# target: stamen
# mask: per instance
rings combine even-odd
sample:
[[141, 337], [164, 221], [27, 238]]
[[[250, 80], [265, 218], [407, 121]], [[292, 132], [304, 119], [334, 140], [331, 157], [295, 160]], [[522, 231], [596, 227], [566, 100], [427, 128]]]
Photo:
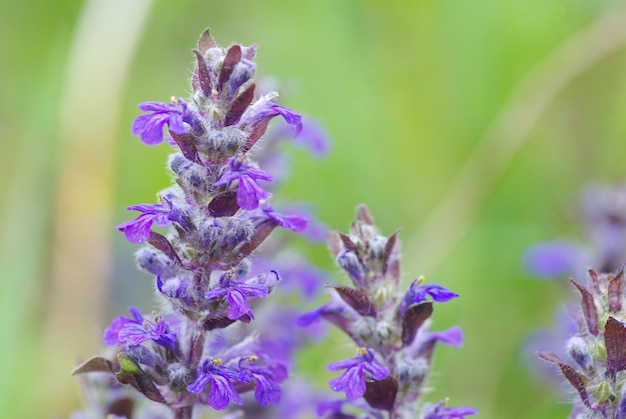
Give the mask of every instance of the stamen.
[[361, 355], [365, 355], [367, 352], [366, 348], [362, 347], [357, 349], [357, 353]]
[[426, 279], [424, 275], [420, 275], [414, 282], [415, 285], [419, 285], [423, 283], [425, 280]]
[[248, 358], [248, 361], [253, 362], [255, 362], [259, 360], [258, 356], [254, 355], [253, 355]]
[[221, 365], [222, 363], [222, 359], [218, 358], [213, 360], [210, 362], [214, 365]]

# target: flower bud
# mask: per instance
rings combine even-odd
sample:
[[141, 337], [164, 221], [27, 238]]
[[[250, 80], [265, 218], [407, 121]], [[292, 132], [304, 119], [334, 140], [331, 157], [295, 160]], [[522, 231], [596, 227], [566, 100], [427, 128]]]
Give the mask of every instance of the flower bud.
[[587, 370], [590, 362], [590, 354], [586, 343], [584, 339], [578, 336], [574, 336], [568, 341], [567, 346], [567, 350], [571, 357], [575, 361], [585, 370]]
[[163, 278], [168, 278], [174, 275], [170, 259], [161, 253], [158, 253], [150, 248], [141, 248], [136, 254], [136, 259], [140, 268], [156, 276], [160, 276]]
[[349, 274], [350, 278], [354, 281], [357, 286], [364, 287], [364, 270], [362, 265], [358, 257], [354, 252], [350, 250], [345, 250], [338, 255], [337, 260], [338, 265]]

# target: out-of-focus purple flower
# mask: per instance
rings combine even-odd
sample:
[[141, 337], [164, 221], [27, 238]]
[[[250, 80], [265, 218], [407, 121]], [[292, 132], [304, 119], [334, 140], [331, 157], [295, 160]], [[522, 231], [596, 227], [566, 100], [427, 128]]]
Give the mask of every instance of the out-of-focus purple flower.
[[268, 294], [268, 289], [266, 285], [260, 284], [251, 284], [234, 279], [232, 271], [228, 271], [222, 275], [217, 286], [205, 294], [205, 298], [211, 300], [226, 296], [229, 306], [228, 318], [232, 320], [238, 319], [247, 313], [252, 318], [254, 318], [252, 310], [247, 301], [247, 297], [266, 297]]
[[579, 245], [566, 241], [557, 241], [553, 242], [542, 243], [532, 246], [527, 252], [524, 259], [524, 265], [526, 269], [534, 275], [538, 277], [550, 279], [555, 279], [562, 276], [575, 274], [580, 267], [585, 265], [584, 259], [584, 253]]
[[296, 232], [303, 231], [307, 227], [308, 221], [307, 217], [299, 215], [285, 215], [274, 211], [272, 207], [266, 204], [263, 208], [264, 214], [271, 219], [277, 222], [277, 224], [283, 228]]
[[233, 385], [233, 380], [246, 383], [250, 381], [249, 375], [243, 372], [233, 370], [222, 365], [221, 359], [206, 359], [197, 370], [197, 377], [195, 381], [186, 388], [190, 393], [199, 394], [204, 391], [207, 384], [211, 383], [211, 389], [208, 395], [207, 403], [216, 410], [223, 410], [232, 402], [239, 405], [243, 404], [242, 400]]
[[177, 352], [177, 338], [176, 333], [170, 331], [167, 323], [159, 317], [156, 317], [154, 322], [146, 320], [137, 308], [133, 307], [128, 307], [133, 319], [121, 316], [114, 319], [111, 326], [104, 331], [104, 341], [107, 346], [120, 346], [127, 345], [136, 346], [148, 340], [152, 340], [157, 344], [173, 351]]
[[238, 181], [237, 202], [240, 207], [246, 209], [251, 210], [257, 208], [261, 200], [269, 198], [271, 194], [260, 187], [257, 182], [260, 180], [271, 182], [276, 181], [273, 177], [267, 173], [250, 165], [245, 164], [243, 156], [235, 156], [230, 162], [214, 186], [221, 186], [228, 185], [234, 181]]
[[328, 134], [323, 128], [319, 122], [313, 118], [308, 117], [304, 117], [302, 123], [302, 129], [300, 133], [297, 137], [294, 137], [292, 130], [290, 130], [288, 125], [284, 124], [278, 130], [274, 131], [274, 135], [282, 137], [288, 136], [292, 138], [294, 144], [308, 149], [315, 157], [320, 158], [324, 157], [328, 154], [330, 147], [330, 138]]
[[329, 228], [323, 223], [316, 219], [311, 208], [305, 204], [289, 204], [285, 205], [281, 205], [279, 209], [282, 212], [300, 216], [306, 218], [308, 221], [306, 226], [302, 233], [309, 241], [316, 243], [322, 243], [326, 241]]
[[559, 371], [550, 364], [541, 360], [535, 355], [538, 348], [555, 353], [560, 359], [567, 359], [567, 354], [565, 342], [570, 338], [578, 333], [579, 330], [575, 320], [564, 306], [555, 311], [554, 318], [555, 327], [551, 329], [540, 329], [532, 331], [522, 342], [522, 347], [526, 365], [530, 367], [529, 369], [539, 376], [541, 380], [549, 382], [555, 387], [559, 386], [562, 381], [562, 377]]
[[138, 106], [140, 110], [151, 113], [137, 116], [133, 122], [131, 131], [133, 135], [138, 135], [143, 143], [150, 145], [155, 145], [160, 143], [164, 140], [163, 131], [164, 124], [167, 124], [170, 131], [176, 134], [183, 134], [187, 131], [184, 122], [188, 123], [195, 129], [199, 129], [199, 123], [194, 116], [188, 109], [187, 103], [181, 99], [176, 99], [172, 103], [150, 102], [146, 102], [142, 103]]
[[438, 403], [425, 406], [422, 419], [463, 419], [467, 416], [474, 415], [478, 413], [476, 410], [470, 407], [446, 407], [447, 399]]
[[326, 131], [323, 129], [320, 123], [310, 118], [306, 118], [303, 122], [303, 126], [302, 130], [298, 136], [294, 138], [294, 143], [308, 148], [314, 156], [320, 158], [326, 156], [330, 149], [330, 138]]
[[454, 298], [460, 297], [458, 293], [453, 292], [442, 286], [435, 284], [428, 284], [422, 285], [423, 277], [420, 277], [411, 284], [405, 294], [402, 301], [399, 306], [400, 313], [404, 313], [412, 304], [418, 304], [427, 300], [427, 294], [436, 302], [446, 302]]
[[343, 369], [347, 369], [342, 375], [329, 381], [330, 388], [336, 392], [345, 392], [346, 396], [348, 400], [353, 400], [360, 397], [365, 393], [366, 387], [364, 372], [370, 373], [368, 379], [381, 380], [385, 378], [389, 375], [389, 370], [384, 366], [378, 363], [375, 358], [375, 354], [373, 350], [359, 347], [357, 356], [353, 358], [332, 363], [327, 366], [328, 371], [338, 371]]

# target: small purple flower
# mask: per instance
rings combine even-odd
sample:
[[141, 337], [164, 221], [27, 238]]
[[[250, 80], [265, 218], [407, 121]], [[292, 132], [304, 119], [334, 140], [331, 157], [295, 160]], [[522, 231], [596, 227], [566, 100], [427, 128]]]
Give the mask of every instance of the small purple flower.
[[143, 204], [130, 206], [126, 207], [128, 211], [138, 211], [143, 212], [139, 216], [132, 220], [119, 224], [116, 228], [123, 232], [128, 241], [138, 244], [147, 242], [150, 236], [151, 227], [155, 222], [159, 226], [166, 226], [170, 224], [170, 220], [169, 216], [171, 207], [165, 202], [160, 204]]
[[125, 345], [136, 346], [148, 340], [152, 340], [157, 344], [173, 351], [177, 352], [177, 338], [176, 333], [170, 331], [167, 323], [159, 317], [155, 315], [155, 322], [147, 321], [136, 307], [128, 307], [133, 319], [121, 316], [114, 319], [111, 326], [105, 330], [103, 338], [106, 345], [111, 346], [121, 346]]
[[139, 216], [132, 220], [119, 224], [116, 228], [124, 233], [126, 238], [132, 243], [141, 244], [149, 241], [151, 228], [155, 221], [158, 226], [167, 226], [172, 221], [176, 222], [181, 225], [184, 229], [188, 229], [187, 216], [183, 211], [173, 205], [172, 197], [168, 198], [163, 195], [159, 195], [159, 199], [163, 203], [155, 204], [141, 204], [127, 207], [128, 212], [133, 210], [143, 212]]
[[294, 132], [294, 137], [299, 135], [302, 130], [302, 119], [301, 115], [295, 113], [290, 109], [281, 106], [272, 102], [277, 96], [276, 92], [268, 94], [256, 101], [253, 105], [249, 107], [243, 115], [240, 121], [240, 125], [251, 127], [252, 130], [274, 117], [280, 115], [284, 118], [285, 122], [293, 128]]
[[463, 419], [467, 416], [474, 415], [478, 413], [476, 410], [470, 407], [446, 407], [447, 399], [438, 403], [425, 406], [423, 418], [421, 419]]
[[255, 381], [256, 385], [255, 390], [255, 398], [263, 408], [271, 403], [276, 404], [280, 401], [282, 392], [280, 387], [274, 378], [274, 374], [267, 368], [255, 364], [258, 359], [255, 355], [242, 360], [240, 363], [241, 370], [248, 372]]
[[280, 227], [296, 232], [301, 232], [307, 227], [308, 221], [307, 217], [300, 215], [285, 215], [274, 211], [271, 206], [267, 205], [263, 207], [264, 214], [271, 219], [277, 222]]
[[207, 384], [211, 383], [211, 389], [208, 395], [207, 403], [216, 410], [223, 410], [232, 402], [242, 406], [243, 403], [238, 393], [233, 386], [232, 380], [243, 382], [250, 382], [249, 375], [243, 372], [236, 371], [226, 367], [222, 363], [221, 359], [206, 359], [197, 370], [198, 375], [195, 381], [186, 388], [190, 393], [199, 394], [203, 392]]
[[400, 312], [403, 313], [413, 304], [418, 304], [427, 300], [426, 295], [429, 295], [435, 302], [446, 302], [454, 298], [459, 297], [459, 294], [453, 292], [440, 285], [432, 284], [421, 285], [423, 281], [423, 277], [420, 277], [410, 285], [401, 302], [399, 308]]
[[138, 106], [141, 111], [153, 113], [138, 115], [132, 125], [132, 134], [139, 136], [142, 142], [148, 145], [156, 145], [164, 141], [163, 130], [164, 125], [167, 124], [170, 131], [176, 134], [184, 134], [186, 130], [184, 122], [189, 123], [195, 130], [199, 129], [200, 124], [192, 113], [188, 110], [187, 103], [181, 99], [175, 99], [172, 103], [150, 102], [146, 102], [142, 103]]
[[232, 320], [238, 319], [247, 313], [252, 318], [254, 318], [252, 310], [247, 301], [247, 297], [251, 296], [264, 298], [268, 295], [268, 289], [266, 285], [262, 284], [251, 284], [241, 281], [233, 279], [233, 271], [226, 271], [221, 277], [217, 286], [205, 294], [205, 298], [211, 300], [226, 296], [229, 304], [228, 318]]
[[374, 380], [381, 380], [385, 378], [389, 375], [388, 369], [376, 361], [374, 350], [359, 347], [357, 356], [353, 358], [336, 362], [328, 365], [327, 369], [330, 371], [338, 371], [343, 369], [347, 369], [342, 375], [329, 381], [330, 388], [336, 392], [345, 392], [348, 400], [353, 400], [365, 395], [366, 385], [364, 372], [368, 372]]
[[257, 182], [261, 180], [275, 183], [275, 179], [267, 173], [250, 165], [245, 164], [243, 156], [232, 158], [225, 170], [214, 186], [219, 186], [228, 185], [235, 180], [239, 182], [236, 200], [239, 206], [245, 209], [252, 210], [258, 207], [260, 201], [268, 198], [272, 195], [260, 187]]

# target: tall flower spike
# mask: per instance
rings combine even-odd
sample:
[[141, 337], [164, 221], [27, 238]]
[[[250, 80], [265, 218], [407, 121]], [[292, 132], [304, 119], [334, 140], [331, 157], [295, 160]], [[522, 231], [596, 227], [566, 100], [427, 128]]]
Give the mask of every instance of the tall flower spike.
[[567, 344], [568, 353], [575, 365], [551, 352], [538, 352], [537, 354], [541, 359], [557, 366], [563, 375], [578, 394], [573, 406], [573, 411], [581, 414], [573, 417], [606, 418], [619, 418], [624, 417], [626, 402], [626, 374], [626, 327], [623, 320], [626, 315], [624, 307], [624, 289], [626, 285], [623, 268], [615, 273], [600, 273], [590, 270], [589, 281], [596, 285], [588, 288], [572, 280], [572, 284], [579, 290], [581, 295], [580, 304], [586, 327], [580, 328], [578, 334], [570, 338]]
[[349, 403], [367, 413], [367, 417], [418, 418], [454, 418], [477, 413], [472, 408], [449, 408], [442, 405], [426, 408], [420, 413], [417, 400], [422, 393], [430, 371], [430, 365], [436, 342], [456, 346], [462, 346], [462, 332], [457, 326], [442, 332], [429, 332], [434, 302], [448, 302], [459, 295], [437, 284], [424, 284], [423, 276], [413, 282], [404, 293], [400, 289], [399, 244], [397, 232], [388, 237], [382, 236], [366, 206], [357, 207], [357, 220], [351, 226], [349, 234], [339, 233], [329, 236], [329, 246], [338, 264], [352, 281], [352, 286], [340, 285], [329, 285], [332, 301], [316, 310], [300, 317], [300, 325], [307, 326], [322, 318], [333, 324], [348, 335], [359, 348], [357, 357], [328, 365], [330, 371], [346, 370], [343, 374], [329, 381], [332, 390], [345, 392], [347, 400], [339, 403], [320, 405], [319, 413], [327, 418], [352, 418], [357, 416], [343, 414], [341, 408]]
[[[207, 29], [201, 36], [194, 52], [196, 63], [191, 82], [192, 100], [172, 99], [171, 103], [147, 102], [138, 105], [142, 113], [133, 122], [132, 133], [147, 145], [156, 145], [166, 139], [175, 150], [168, 162], [173, 184], [160, 194], [158, 203], [129, 206], [128, 210], [141, 212], [137, 217], [117, 226], [130, 242], [147, 244], [137, 254], [138, 265], [152, 275], [163, 314], [147, 319], [136, 308], [130, 307], [131, 317], [117, 317], [104, 333], [105, 344], [117, 347], [116, 359], [93, 357], [75, 369], [73, 373], [104, 372], [121, 384], [130, 385], [147, 400], [160, 404], [177, 419], [200, 417], [204, 408], [219, 410], [243, 403], [242, 395], [254, 391], [257, 408], [278, 403], [282, 395], [281, 384], [288, 376], [290, 350], [276, 351], [249, 323], [254, 317], [250, 300], [265, 297], [278, 286], [279, 275], [272, 263], [262, 272], [253, 270], [253, 255], [277, 226], [294, 231], [303, 231], [307, 221], [299, 215], [284, 215], [273, 210], [268, 201], [272, 195], [261, 182], [272, 183], [276, 180], [256, 163], [255, 154], [261, 147], [252, 149], [262, 138], [270, 121], [278, 115], [297, 132], [301, 129], [301, 116], [276, 103], [277, 94], [262, 95], [255, 99], [255, 85], [251, 80], [257, 47], [234, 44], [227, 48], [219, 48]], [[144, 406], [131, 400], [131, 406], [123, 412], [126, 417], [151, 417], [151, 411], [135, 410], [132, 406]], [[154, 232], [154, 226], [167, 228], [165, 232]]]

